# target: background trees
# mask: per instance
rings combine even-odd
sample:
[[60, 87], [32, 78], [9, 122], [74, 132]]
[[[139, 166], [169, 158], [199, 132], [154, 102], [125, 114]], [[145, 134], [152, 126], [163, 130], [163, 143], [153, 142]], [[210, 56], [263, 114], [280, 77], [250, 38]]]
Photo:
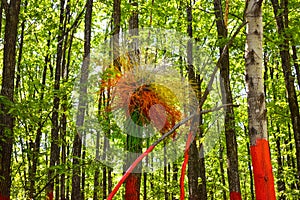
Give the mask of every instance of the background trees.
[[[73, 199], [104, 199], [122, 175], [98, 161], [105, 158], [98, 154], [116, 145], [125, 148], [126, 138], [114, 120], [114, 116], [108, 113], [110, 94], [109, 86], [99, 92], [88, 87], [96, 96], [96, 107], [90, 104], [80, 107], [85, 120], [84, 128], [94, 124], [91, 119], [92, 108], [97, 107], [99, 120], [95, 137], [95, 149], [89, 149], [83, 142], [91, 139], [77, 134], [80, 123], [75, 120], [77, 105], [74, 90], [74, 86], [82, 68], [88, 66], [87, 58], [91, 55], [91, 66], [94, 70], [98, 64], [93, 59], [94, 51], [106, 56], [121, 70], [119, 55], [121, 39], [116, 37], [109, 41], [111, 35], [127, 31], [131, 27], [149, 27], [171, 29], [183, 35], [190, 36], [196, 40], [191, 47], [187, 42], [181, 50], [181, 55], [192, 53], [195, 60], [158, 49], [152, 51], [148, 50], [147, 59], [158, 62], [164, 57], [172, 57], [176, 61], [178, 74], [189, 79], [199, 98], [208, 83], [196, 64], [197, 58], [197, 46], [208, 53], [215, 64], [222, 50], [237, 29], [244, 21], [245, 1], [227, 1], [143, 0], [136, 3], [116, 0], [98, 1], [71, 0], [55, 2], [46, 0], [37, 2], [30, 0], [19, 1], [15, 0], [5, 1], [1, 2], [0, 23], [0, 42], [1, 48], [0, 57], [3, 61], [0, 67], [1, 72], [0, 81], [1, 86], [0, 107], [0, 198], [23, 199], [42, 199], [46, 197], [60, 199], [70, 199], [73, 193]], [[279, 199], [298, 199], [300, 194], [299, 189], [299, 123], [298, 101], [299, 89], [299, 80], [298, 50], [300, 38], [299, 31], [299, 2], [294, 0], [264, 1], [262, 16], [264, 29], [262, 45], [263, 56], [259, 56], [262, 60], [263, 67], [261, 79], [264, 79], [263, 92], [266, 100], [261, 99], [261, 105], [266, 102], [266, 118], [271, 157], [273, 168], [276, 194]], [[214, 124], [219, 128], [218, 135], [212, 148], [206, 154], [202, 149], [203, 140], [213, 122], [210, 115], [202, 115], [198, 134], [190, 152], [189, 173], [185, 188], [203, 192], [200, 195], [204, 199], [205, 194], [210, 199], [229, 199], [231, 192], [240, 192], [242, 199], [254, 199], [253, 180], [250, 154], [248, 150], [250, 142], [248, 131], [251, 125], [247, 118], [247, 103], [244, 54], [247, 29], [243, 28], [231, 44], [229, 50], [223, 58], [219, 75], [224, 82], [223, 101], [239, 106], [226, 108], [224, 130], [222, 122]], [[181, 155], [177, 160], [152, 173], [144, 173], [140, 178], [140, 197], [146, 199], [178, 199], [180, 168], [183, 159]], [[101, 70], [96, 79], [105, 80], [114, 72]], [[215, 107], [214, 97], [210, 96], [202, 109]], [[151, 154], [144, 162], [149, 166], [155, 166]], [[195, 171], [200, 171], [195, 180], [190, 179]], [[115, 197], [121, 199], [124, 193], [123, 189]], [[143, 148], [150, 144], [149, 141], [143, 140]], [[105, 132], [109, 142], [102, 137]], [[199, 194], [191, 192], [190, 198]], [[248, 90], [252, 86], [248, 79]], [[208, 70], [207, 75], [212, 73]]]

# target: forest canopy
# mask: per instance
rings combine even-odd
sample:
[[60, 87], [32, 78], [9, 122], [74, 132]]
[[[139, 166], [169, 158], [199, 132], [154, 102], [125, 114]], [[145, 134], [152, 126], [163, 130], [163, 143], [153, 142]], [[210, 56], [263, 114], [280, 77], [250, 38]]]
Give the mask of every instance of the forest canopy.
[[114, 0], [97, 1], [87, 0], [34, 1], [30, 0], [2, 0], [0, 7], [0, 111], [0, 200], [19, 199], [73, 199], [124, 199], [128, 200], [151, 199], [189, 199], [193, 200], [220, 199], [240, 200], [245, 199], [300, 199], [300, 125], [299, 102], [300, 76], [299, 66], [300, 26], [300, 3], [296, 0], [254, 0], [242, 1], [216, 0], [212, 1], [172, 0], [132, 0], [128, 1]]

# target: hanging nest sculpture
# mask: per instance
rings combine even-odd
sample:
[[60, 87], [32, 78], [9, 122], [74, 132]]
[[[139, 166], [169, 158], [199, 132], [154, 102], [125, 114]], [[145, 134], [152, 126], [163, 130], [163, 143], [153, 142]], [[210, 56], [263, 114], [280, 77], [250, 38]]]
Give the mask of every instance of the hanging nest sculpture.
[[[111, 101], [115, 103], [109, 107], [110, 110], [124, 109], [127, 118], [131, 118], [134, 123], [139, 126], [146, 126], [152, 123], [155, 128], [162, 134], [163, 134], [172, 129], [175, 124], [181, 120], [182, 116], [181, 112], [178, 107], [178, 100], [171, 90], [164, 86], [155, 82], [148, 74], [139, 74], [138, 69], [134, 72], [132, 64], [130, 67], [122, 67], [128, 69], [132, 69], [131, 71], [122, 73], [115, 67], [110, 67], [107, 74], [107, 78], [101, 81], [101, 91], [106, 87], [111, 89], [112, 92], [111, 97]], [[122, 64], [129, 65], [128, 61]], [[175, 133], [171, 136], [175, 138], [176, 134]]]

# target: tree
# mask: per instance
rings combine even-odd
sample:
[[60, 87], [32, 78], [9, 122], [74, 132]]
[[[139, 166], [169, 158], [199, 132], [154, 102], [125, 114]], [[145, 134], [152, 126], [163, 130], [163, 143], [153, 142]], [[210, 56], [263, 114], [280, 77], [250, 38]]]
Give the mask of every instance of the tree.
[[[188, 174], [189, 196], [190, 200], [195, 200], [200, 198], [203, 200], [207, 200], [206, 181], [205, 166], [204, 157], [202, 153], [203, 149], [201, 149], [202, 145], [201, 143], [199, 149], [197, 145], [197, 140], [203, 137], [203, 131], [200, 127], [197, 131], [195, 138], [192, 142], [189, 148]], [[201, 79], [200, 75], [195, 73], [195, 68], [193, 64], [193, 41], [192, 43], [193, 37], [193, 15], [192, 11], [193, 7], [192, 1], [187, 2], [187, 33], [190, 38], [187, 45], [187, 64], [188, 78], [196, 94], [201, 94]], [[199, 127], [202, 123], [202, 115], [199, 118]], [[202, 96], [198, 95], [199, 102]]]
[[11, 177], [11, 161], [14, 138], [13, 130], [14, 126], [14, 117], [10, 110], [14, 107], [12, 107], [14, 100], [14, 82], [15, 76], [16, 54], [16, 43], [17, 41], [19, 16], [21, 0], [13, 0], [9, 1], [3, 0], [2, 2], [4, 9], [6, 18], [5, 31], [4, 41], [5, 41], [4, 47], [3, 64], [2, 86], [1, 90], [0, 113], [0, 199], [10, 199]]
[[[64, 27], [65, 5], [65, 0], [60, 0], [60, 14], [59, 27], [59, 31], [57, 39], [57, 52], [55, 74], [54, 86], [53, 109], [51, 121], [52, 122], [51, 133], [50, 167], [49, 172], [48, 179], [49, 177], [49, 183], [47, 189], [47, 199], [52, 200], [54, 196], [54, 188], [55, 182], [58, 178], [55, 173], [54, 167], [59, 164], [59, 157], [60, 153], [59, 142], [59, 118], [60, 100], [59, 93], [60, 87], [61, 73], [62, 63], [63, 51], [64, 31], [65, 33]], [[57, 194], [58, 194], [59, 190], [56, 190]], [[58, 195], [55, 197], [58, 198]]]
[[246, 44], [245, 60], [246, 66], [246, 81], [248, 90], [247, 94], [248, 106], [248, 114], [249, 132], [251, 148], [251, 153], [254, 177], [256, 197], [257, 200], [271, 200], [276, 199], [275, 195], [274, 182], [268, 142], [266, 113], [264, 89], [262, 69], [262, 59], [263, 55], [262, 46], [262, 36], [263, 32], [262, 21], [262, 0], [259, 1], [251, 0], [246, 3], [245, 18], [247, 23]]
[[[295, 78], [292, 72], [290, 60], [290, 56], [289, 47], [290, 38], [287, 32], [288, 24], [288, 13], [282, 14], [280, 10], [283, 9], [287, 9], [288, 1], [283, 1], [282, 6], [280, 6], [278, 0], [272, 0], [272, 3], [275, 17], [277, 26], [278, 35], [282, 37], [283, 39], [279, 45], [279, 48], [282, 66], [287, 94], [287, 98], [289, 105], [292, 123], [296, 148], [297, 173], [298, 181], [300, 177], [300, 118], [298, 101], [294, 83]], [[300, 183], [297, 184], [300, 185]]]
[[76, 124], [78, 131], [74, 138], [73, 145], [73, 166], [72, 189], [72, 194], [71, 198], [75, 200], [83, 199], [80, 187], [80, 161], [82, 146], [82, 142], [81, 137], [83, 133], [80, 129], [84, 124], [84, 120], [87, 103], [87, 98], [86, 100], [87, 92], [87, 87], [89, 72], [90, 59], [91, 39], [91, 32], [92, 16], [93, 0], [87, 0], [85, 6], [86, 10], [85, 17], [84, 40], [84, 50], [83, 61], [81, 69], [80, 84], [79, 98], [78, 109], [77, 113]]
[[[233, 106], [225, 107], [225, 130], [227, 153], [227, 161], [228, 177], [230, 196], [230, 200], [237, 200], [241, 199], [240, 186], [239, 172], [238, 167], [238, 157], [236, 137], [235, 124], [234, 113]], [[222, 93], [222, 100], [223, 104], [232, 104], [233, 102], [229, 74], [230, 74], [229, 69], [229, 49], [228, 47], [221, 61], [220, 74], [220, 81]], [[214, 5], [218, 35], [220, 45], [219, 47], [220, 51], [220, 55], [222, 54], [224, 47], [224, 41], [227, 37], [228, 33], [226, 21], [225, 22], [226, 14], [224, 17], [223, 14], [221, 0], [215, 0]]]

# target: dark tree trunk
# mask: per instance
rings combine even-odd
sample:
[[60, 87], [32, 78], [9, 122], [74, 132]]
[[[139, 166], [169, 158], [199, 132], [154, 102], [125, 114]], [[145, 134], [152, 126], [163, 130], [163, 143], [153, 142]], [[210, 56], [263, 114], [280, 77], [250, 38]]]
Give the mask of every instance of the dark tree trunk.
[[57, 177], [55, 179], [55, 170], [52, 168], [58, 164], [59, 164], [59, 150], [60, 152], [59, 145], [59, 113], [60, 99], [58, 94], [60, 89], [61, 72], [63, 51], [63, 34], [64, 14], [65, 0], [61, 0], [60, 5], [60, 15], [59, 30], [59, 34], [57, 40], [57, 51], [55, 75], [54, 78], [55, 78], [54, 85], [54, 90], [53, 109], [51, 121], [52, 122], [51, 135], [50, 159], [50, 169], [48, 174], [49, 182], [47, 189], [47, 195], [50, 200], [52, 200], [54, 196], [54, 187]]
[[[140, 194], [141, 174], [141, 164], [139, 164], [136, 168], [134, 172], [130, 174], [126, 180], [125, 187], [125, 200], [139, 200], [140, 198]], [[127, 158], [126, 169], [136, 160], [137, 156], [134, 154], [139, 153], [143, 152], [142, 151], [141, 145], [141, 138], [136, 137], [129, 135], [128, 134], [127, 139], [126, 149], [130, 152]], [[139, 130], [129, 130], [132, 131], [141, 131]]]
[[281, 9], [285, 9], [286, 5], [283, 8], [279, 5], [278, 0], [272, 0], [272, 3], [278, 30], [278, 34], [284, 38], [282, 42], [279, 45], [281, 61], [282, 61], [282, 67], [284, 75], [286, 89], [287, 91], [287, 97], [289, 105], [290, 110], [293, 129], [295, 142], [296, 146], [296, 151], [297, 171], [297, 175], [298, 185], [300, 185], [299, 178], [300, 180], [300, 118], [299, 109], [296, 92], [294, 84], [294, 77], [292, 73], [290, 61], [289, 44], [289, 38], [286, 31], [287, 26], [288, 22], [287, 16], [284, 17], [279, 10]]
[[18, 30], [18, 26], [20, 6], [21, 0], [10, 0], [9, 4], [6, 0], [5, 0], [1, 0], [5, 11], [6, 20], [4, 42], [5, 40], [4, 46], [3, 63], [2, 82], [1, 95], [7, 99], [11, 103], [1, 103], [0, 106], [1, 113], [0, 116], [0, 178], [0, 199], [10, 199], [11, 177], [11, 161], [13, 142], [13, 137], [14, 117], [9, 113], [10, 107], [14, 100], [14, 82], [15, 76], [16, 54], [16, 45]]
[[[104, 199], [108, 198], [107, 197], [107, 167], [105, 166], [103, 166], [102, 173], [103, 174], [102, 181], [103, 198]], [[108, 142], [106, 138], [104, 138], [103, 152], [106, 152], [107, 150], [107, 144]], [[106, 154], [103, 154], [102, 159], [102, 160], [106, 160]]]
[[[238, 167], [238, 158], [237, 147], [235, 126], [234, 117], [234, 111], [232, 106], [226, 106], [225, 109], [225, 129], [227, 157], [227, 164], [228, 162], [227, 169], [229, 186], [230, 196], [230, 200], [236, 200], [241, 199], [239, 174]], [[233, 104], [229, 75], [229, 52], [228, 47], [225, 53], [220, 62], [220, 81], [222, 93], [222, 104]], [[214, 0], [214, 8], [215, 12], [217, 29], [218, 33], [218, 37], [220, 41], [220, 56], [223, 52], [224, 46], [225, 46], [224, 41], [227, 37], [227, 28], [223, 19], [223, 14], [222, 9], [221, 0]]]
[[[85, 98], [87, 94], [87, 85], [89, 72], [90, 56], [91, 30], [92, 14], [93, 0], [87, 0], [86, 3], [85, 23], [84, 36], [84, 49], [83, 62], [81, 70], [79, 100], [78, 110], [77, 114], [76, 125], [79, 130], [83, 126], [84, 122], [85, 112], [87, 103]], [[81, 157], [82, 143], [79, 131], [75, 136], [73, 143], [73, 168], [72, 185], [72, 189], [71, 200], [79, 200], [84, 198], [81, 196], [80, 177], [80, 169], [79, 165], [80, 163], [79, 158]]]
[[[222, 141], [220, 145], [219, 156], [220, 166], [221, 178], [221, 182], [224, 186], [226, 185], [225, 178], [224, 162], [223, 153], [224, 152], [224, 148], [222, 143]], [[223, 199], [225, 200], [227, 199], [226, 195], [226, 191], [227, 190], [223, 189]]]
[[[255, 198], [254, 192], [254, 188], [253, 173], [251, 163], [250, 147], [249, 143], [247, 143], [247, 151], [249, 159], [248, 164], [250, 179], [250, 188], [251, 196], [251, 200], [254, 200]], [[245, 134], [246, 132], [246, 126], [245, 128]]]
[[[131, 173], [126, 180], [125, 187], [125, 200], [138, 200], [140, 199], [140, 195], [141, 173], [141, 164], [138, 164], [134, 173]], [[137, 158], [136, 153], [142, 153], [142, 149], [141, 145], [142, 143], [142, 139], [138, 137], [135, 137], [129, 134], [127, 136], [126, 150], [128, 150], [128, 152], [132, 152], [133, 153], [128, 155], [125, 168], [128, 169], [128, 168], [131, 164]], [[129, 21], [129, 32], [131, 36], [138, 35], [138, 1], [134, 0], [131, 0], [130, 3], [132, 8], [132, 12]], [[134, 39], [131, 45], [132, 51], [133, 52], [132, 59], [137, 60], [138, 60], [138, 39]], [[137, 136], [139, 131], [139, 129], [137, 130], [126, 130], [129, 132], [136, 132]], [[139, 121], [139, 119], [136, 120]]]
[[121, 15], [121, 0], [114, 0], [113, 7], [113, 56], [114, 66], [121, 70], [120, 65], [117, 61], [119, 56], [119, 40]]
[[[196, 200], [200, 199], [207, 200], [206, 187], [205, 169], [204, 162], [204, 157], [202, 158], [199, 157], [199, 152], [196, 141], [197, 141], [198, 137], [202, 133], [198, 133], [193, 141], [190, 146], [189, 152], [188, 169], [188, 174], [189, 196], [189, 200]], [[188, 78], [190, 82], [192, 87], [198, 95], [200, 94], [199, 89], [200, 91], [199, 83], [200, 85], [200, 77], [197, 79], [195, 74], [193, 62], [193, 45], [192, 41], [188, 41], [187, 48], [187, 54], [188, 74]], [[192, 40], [193, 36], [193, 29], [192, 25], [193, 19], [192, 6], [192, 1], [190, 0], [187, 6], [187, 24], [188, 22], [187, 31], [188, 35]], [[200, 175], [202, 179], [200, 184], [199, 181], [198, 183]]]
[[[172, 178], [173, 182], [176, 182], [177, 184], [178, 180], [178, 165], [175, 163], [173, 163], [173, 177]], [[176, 197], [176, 193], [172, 192], [172, 200], [176, 200], [177, 198]]]
[[[25, 24], [26, 20], [23, 20], [21, 24], [21, 29], [20, 40], [18, 56], [17, 63], [17, 69], [16, 80], [15, 89], [17, 90], [16, 93], [17, 95], [19, 87], [20, 86], [21, 76], [21, 62], [23, 54], [24, 35], [25, 29]], [[27, 1], [25, 1], [24, 6], [24, 10], [26, 10], [27, 5]], [[2, 20], [1, 18], [0, 20]], [[1, 23], [0, 25], [1, 27]]]
[[[62, 107], [63, 113], [61, 119], [61, 133], [60, 137], [62, 142], [61, 151], [61, 164], [65, 166], [67, 161], [67, 143], [66, 139], [67, 129], [67, 117], [66, 113], [68, 108], [68, 99], [67, 94], [63, 94], [63, 100]], [[62, 66], [62, 78], [64, 82], [67, 82], [69, 78], [69, 72], [71, 57], [71, 53], [74, 34], [75, 30], [73, 31], [72, 31], [70, 36], [69, 43], [65, 42], [64, 52], [65, 52]], [[61, 200], [65, 200], [66, 198], [66, 177], [65, 173], [62, 173], [60, 177], [60, 196]], [[68, 23], [69, 23], [71, 16], [68, 14], [66, 20], [64, 20]], [[69, 13], [69, 5], [70, 1], [68, 1], [66, 10], [67, 9], [66, 13]], [[68, 35], [66, 35], [66, 41], [68, 41]], [[68, 45], [70, 46], [69, 47], [68, 51], [66, 51]]]

